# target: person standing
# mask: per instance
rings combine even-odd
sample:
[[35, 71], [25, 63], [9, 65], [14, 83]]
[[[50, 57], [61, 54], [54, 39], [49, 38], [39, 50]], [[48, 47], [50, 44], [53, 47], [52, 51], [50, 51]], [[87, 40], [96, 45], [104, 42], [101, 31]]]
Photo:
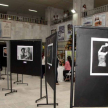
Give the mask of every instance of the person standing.
[[83, 14], [85, 18], [87, 15], [87, 8], [85, 3], [83, 6]]
[[42, 57], [42, 79], [45, 73], [45, 57], [43, 52]]
[[57, 56], [56, 67], [56, 85], [59, 85], [58, 80], [58, 69], [57, 71], [58, 67], [58, 64], [59, 60]]

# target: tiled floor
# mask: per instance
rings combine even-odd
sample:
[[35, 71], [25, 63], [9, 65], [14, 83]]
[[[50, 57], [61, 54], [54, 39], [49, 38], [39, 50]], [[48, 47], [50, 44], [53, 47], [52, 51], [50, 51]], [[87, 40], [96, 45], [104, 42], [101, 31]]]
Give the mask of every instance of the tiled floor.
[[[39, 98], [40, 94], [40, 78], [38, 77], [24, 75], [24, 82], [29, 84], [28, 86], [26, 85], [21, 85], [13, 84], [13, 89], [15, 89], [19, 92], [15, 93], [5, 96], [5, 93], [7, 93], [10, 91], [2, 91], [2, 88], [7, 88], [7, 78], [5, 77], [7, 76], [3, 76], [6, 78], [5, 80], [0, 80], [0, 108], [37, 108], [37, 104], [36, 105], [35, 100]], [[70, 83], [68, 82], [62, 82], [64, 83], [59, 83], [61, 84], [57, 86], [57, 101], [59, 104], [60, 105], [56, 107], [59, 108], [69, 108], [70, 96]], [[53, 91], [50, 87], [49, 85], [48, 88], [48, 93], [49, 99], [49, 103], [52, 103], [53, 101]], [[43, 96], [45, 96], [45, 81], [43, 78]], [[42, 107], [43, 108], [53, 108], [53, 106], [41, 106], [40, 108]], [[13, 82], [16, 81], [16, 74], [11, 75], [13, 76]], [[45, 103], [46, 103], [46, 99], [44, 99], [37, 103]], [[19, 75], [20, 80], [21, 79], [21, 75]]]

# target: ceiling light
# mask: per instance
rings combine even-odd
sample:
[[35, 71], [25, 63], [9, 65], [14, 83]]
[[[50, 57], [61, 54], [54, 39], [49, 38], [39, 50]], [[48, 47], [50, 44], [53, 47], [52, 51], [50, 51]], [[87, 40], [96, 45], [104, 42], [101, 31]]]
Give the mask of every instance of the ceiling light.
[[8, 7], [9, 5], [4, 4], [0, 4], [0, 6], [4, 6]]
[[38, 11], [30, 9], [29, 10], [29, 11], [36, 12]]
[[76, 12], [73, 8], [71, 11], [73, 14], [76, 13]]
[[8, 20], [10, 20], [12, 19], [8, 17]]

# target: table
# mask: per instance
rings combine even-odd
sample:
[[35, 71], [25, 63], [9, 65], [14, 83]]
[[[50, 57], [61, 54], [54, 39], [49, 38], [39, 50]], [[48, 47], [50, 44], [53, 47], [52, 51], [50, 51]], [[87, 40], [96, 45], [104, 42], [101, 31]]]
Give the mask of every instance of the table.
[[58, 80], [59, 82], [63, 82], [64, 81], [63, 74], [64, 66], [58, 66]]

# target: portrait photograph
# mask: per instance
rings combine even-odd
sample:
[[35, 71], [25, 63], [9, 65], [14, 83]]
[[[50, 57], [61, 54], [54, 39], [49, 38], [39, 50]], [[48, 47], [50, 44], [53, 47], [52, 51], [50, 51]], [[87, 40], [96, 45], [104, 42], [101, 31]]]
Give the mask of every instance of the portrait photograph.
[[108, 76], [108, 38], [91, 38], [91, 54], [90, 69], [90, 75], [97, 76]]
[[17, 46], [17, 60], [22, 60], [29, 61], [33, 61], [33, 46]]
[[7, 57], [7, 47], [3, 47], [3, 57]]
[[51, 45], [50, 43], [47, 47], [47, 65], [48, 63], [51, 67], [52, 66], [53, 54], [53, 42]]

